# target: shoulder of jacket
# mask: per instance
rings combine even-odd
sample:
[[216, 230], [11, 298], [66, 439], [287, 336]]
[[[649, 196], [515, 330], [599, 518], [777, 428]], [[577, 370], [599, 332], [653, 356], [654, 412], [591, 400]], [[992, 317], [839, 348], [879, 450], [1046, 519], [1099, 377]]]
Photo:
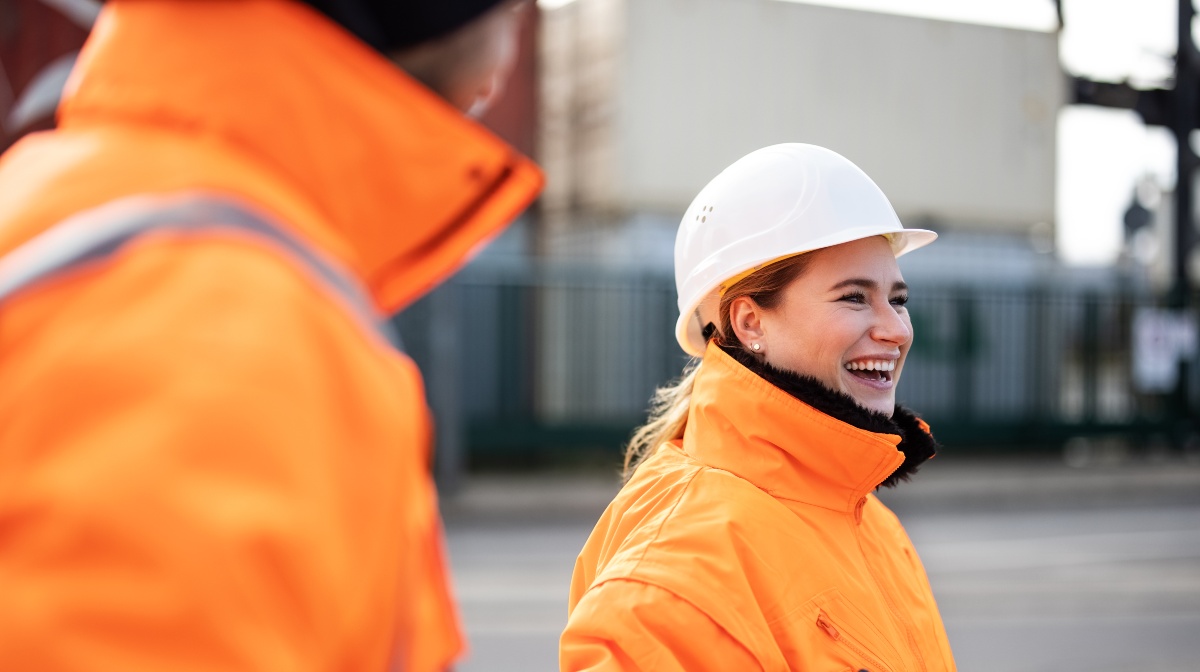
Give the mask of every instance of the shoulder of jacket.
[[[268, 374], [274, 379], [289, 370], [294, 375], [341, 368], [347, 359], [386, 352], [387, 344], [363, 328], [287, 256], [254, 241], [222, 236], [203, 236], [176, 240], [169, 237], [141, 241], [111, 258], [70, 270], [21, 291], [4, 303], [6, 348], [55, 367], [83, 358], [109, 358], [135, 367], [137, 362], [158, 362], [145, 370], [164, 376], [200, 368], [209, 379], [221, 372], [236, 379]], [[74, 341], [79, 347], [66, 359], [53, 355], [54, 344]]]
[[770, 663], [771, 642], [750, 633], [736, 631], [737, 624], [719, 614], [712, 615], [702, 606], [666, 587], [634, 579], [612, 579], [596, 586], [570, 616], [562, 640], [563, 651], [567, 651], [593, 639], [603, 639], [614, 642], [626, 654], [637, 656], [640, 669], [655, 669], [661, 665], [663, 653], [667, 651], [683, 660], [694, 660], [701, 650], [709, 669], [773, 669]]
[[749, 540], [768, 535], [778, 524], [779, 516], [791, 515], [783, 504], [751, 483], [729, 472], [702, 465], [684, 455], [668, 464], [646, 464], [646, 472], [639, 471], [606, 512], [603, 527], [606, 560], [596, 577], [596, 582], [614, 578], [649, 579], [653, 583], [669, 590], [680, 573], [660, 570], [677, 562], [680, 553], [711, 557], [741, 557]]
[[623, 492], [624, 497], [603, 528], [608, 554], [589, 583], [588, 591], [611, 582], [627, 581], [651, 585], [689, 603], [755, 652], [771, 651], [771, 622], [787, 612], [802, 594], [806, 600], [821, 582], [821, 574], [802, 571], [806, 556], [827, 563], [816, 555], [824, 542], [783, 502], [733, 473], [703, 465], [675, 449], [675, 454], [658, 455], [630, 483], [635, 492]]
[[[201, 293], [237, 286], [230, 308], [259, 299], [254, 315], [266, 318], [295, 317], [312, 307], [323, 309], [331, 301], [340, 305], [341, 311], [351, 316], [370, 331], [389, 336], [362, 285], [339, 261], [291, 232], [288, 227], [254, 205], [214, 193], [184, 192], [162, 195], [143, 194], [119, 198], [67, 217], [0, 259], [0, 303], [21, 294], [35, 294], [46, 287], [73, 285], [75, 289], [96, 294], [95, 288], [124, 275], [142, 275], [151, 289], [168, 282], [178, 294]], [[129, 304], [147, 293], [139, 290], [129, 296]]]
[[[605, 543], [619, 545], [590, 582], [587, 593], [603, 586], [648, 586], [665, 592], [704, 615], [755, 655], [771, 649], [771, 636], [767, 614], [774, 608], [762, 602], [764, 585], [760, 580], [764, 567], [756, 566], [754, 540], [769, 535], [769, 525], [759, 525], [747, 512], [759, 495], [776, 500], [731, 473], [702, 466], [693, 466], [684, 471], [683, 477], [650, 493], [633, 502], [610, 520]], [[745, 530], [747, 520], [758, 530]], [[623, 519], [635, 513], [634, 522]]]

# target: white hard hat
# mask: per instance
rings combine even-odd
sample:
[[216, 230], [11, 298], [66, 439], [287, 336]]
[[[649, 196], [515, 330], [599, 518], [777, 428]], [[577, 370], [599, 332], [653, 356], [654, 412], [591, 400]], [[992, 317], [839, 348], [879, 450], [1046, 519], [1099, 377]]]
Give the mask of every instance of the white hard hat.
[[808, 144], [789, 143], [770, 146], [753, 152], [733, 163], [706, 185], [685, 212], [677, 234], [674, 256], [679, 315], [675, 335], [682, 348], [691, 355], [702, 356], [705, 345], [697, 310], [705, 300], [715, 300], [724, 282], [788, 256], [874, 236], [885, 236], [897, 257], [932, 242], [938, 235], [928, 230], [904, 228], [883, 192], [861, 169], [834, 151]]

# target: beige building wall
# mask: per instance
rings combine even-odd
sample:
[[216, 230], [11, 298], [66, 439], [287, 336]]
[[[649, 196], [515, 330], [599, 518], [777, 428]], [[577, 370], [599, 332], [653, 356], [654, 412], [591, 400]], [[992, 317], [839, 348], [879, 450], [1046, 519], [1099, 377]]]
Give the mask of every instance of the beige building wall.
[[544, 203], [549, 213], [576, 213], [548, 223], [551, 229], [590, 219], [616, 219], [634, 212], [678, 213], [718, 170], [754, 148], [785, 141], [811, 142], [833, 148], [859, 164], [883, 187], [903, 219], [990, 231], [1025, 232], [1036, 223], [1054, 223], [1055, 116], [1065, 96], [1055, 34], [956, 23], [770, 0], [578, 0], [546, 14], [543, 30], [543, 113], [542, 158], [550, 178]]

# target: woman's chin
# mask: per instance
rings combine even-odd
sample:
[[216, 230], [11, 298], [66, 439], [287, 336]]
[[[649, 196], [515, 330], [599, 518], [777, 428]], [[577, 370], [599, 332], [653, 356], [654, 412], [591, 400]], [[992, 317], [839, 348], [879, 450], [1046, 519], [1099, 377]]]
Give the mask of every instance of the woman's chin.
[[883, 414], [889, 417], [893, 415], [895, 406], [894, 385], [892, 380], [882, 384], [881, 381], [865, 381], [852, 374], [846, 374], [847, 381], [843, 385], [843, 390], [853, 398], [858, 405], [870, 411]]
[[858, 404], [870, 411], [882, 414], [890, 418], [893, 415], [895, 407], [894, 401], [888, 400], [873, 399], [869, 400], [862, 399], [855, 397]]

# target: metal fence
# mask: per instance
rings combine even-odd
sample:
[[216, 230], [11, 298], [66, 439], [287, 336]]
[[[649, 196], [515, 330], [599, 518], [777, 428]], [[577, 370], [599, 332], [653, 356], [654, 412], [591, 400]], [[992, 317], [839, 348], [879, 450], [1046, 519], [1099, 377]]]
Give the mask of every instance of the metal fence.
[[[424, 371], [443, 442], [464, 446], [472, 459], [521, 458], [591, 446], [615, 451], [644, 418], [653, 389], [678, 376], [687, 360], [674, 341], [675, 293], [671, 276], [591, 269], [468, 269], [396, 318], [407, 351]], [[1041, 447], [1059, 445], [1072, 436], [1106, 434], [1171, 437], [1191, 417], [1200, 417], [1200, 376], [1192, 366], [1188, 400], [1137, 392], [1132, 380], [1132, 321], [1136, 308], [1157, 305], [1156, 297], [1142, 293], [1100, 293], [1068, 289], [926, 286], [916, 283], [909, 306], [916, 336], [898, 391], [899, 400], [929, 420], [942, 443], [964, 446]]]

